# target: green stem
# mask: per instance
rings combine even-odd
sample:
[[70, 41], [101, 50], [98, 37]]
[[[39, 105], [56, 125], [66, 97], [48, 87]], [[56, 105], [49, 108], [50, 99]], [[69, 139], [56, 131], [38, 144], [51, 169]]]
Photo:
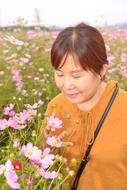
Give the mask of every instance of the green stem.
[[67, 179], [70, 175], [68, 174], [61, 183], [57, 185], [54, 189], [54, 190], [62, 185]]
[[43, 176], [42, 178], [41, 176], [41, 178], [37, 184], [34, 188], [33, 190], [36, 190], [38, 186], [39, 186], [42, 181]]
[[[57, 172], [58, 174], [60, 170], [64, 164], [63, 162], [58, 169]], [[50, 184], [48, 190], [50, 190], [50, 188], [54, 181], [54, 179], [53, 179]]]

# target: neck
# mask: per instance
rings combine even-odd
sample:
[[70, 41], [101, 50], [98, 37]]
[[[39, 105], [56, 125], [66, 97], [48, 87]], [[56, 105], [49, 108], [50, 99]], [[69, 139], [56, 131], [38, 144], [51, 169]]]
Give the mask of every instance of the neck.
[[93, 97], [89, 100], [87, 102], [83, 103], [77, 105], [79, 109], [86, 111], [88, 111], [92, 109], [96, 104], [99, 100], [105, 89], [107, 84], [105, 82], [101, 82], [96, 92]]

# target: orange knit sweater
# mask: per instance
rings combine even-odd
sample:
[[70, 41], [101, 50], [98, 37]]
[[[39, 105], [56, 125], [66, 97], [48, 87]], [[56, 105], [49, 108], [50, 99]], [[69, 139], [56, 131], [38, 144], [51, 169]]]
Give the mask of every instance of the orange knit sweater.
[[[104, 122], [90, 153], [90, 158], [84, 171], [83, 172], [78, 185], [78, 190], [127, 190], [127, 94], [124, 90], [120, 89], [114, 102]], [[74, 145], [66, 148], [64, 156], [66, 156], [70, 161], [73, 157], [77, 159], [79, 164], [81, 160], [84, 155], [86, 148], [90, 140], [93, 136], [93, 133], [106, 107], [115, 87], [117, 82], [112, 80], [108, 82], [106, 88], [96, 105], [89, 111], [83, 111], [79, 109], [76, 105], [68, 101], [65, 96], [61, 93], [51, 100], [47, 108], [47, 114], [49, 115], [54, 114], [62, 120], [63, 120], [63, 128], [58, 130], [60, 134], [63, 130], [67, 130], [67, 136], [64, 137], [66, 141], [71, 141]], [[77, 168], [74, 169], [77, 170]]]

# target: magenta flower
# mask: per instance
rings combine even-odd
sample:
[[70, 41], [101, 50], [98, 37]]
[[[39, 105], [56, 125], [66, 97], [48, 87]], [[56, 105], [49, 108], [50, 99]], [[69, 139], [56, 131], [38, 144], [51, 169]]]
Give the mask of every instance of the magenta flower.
[[47, 120], [47, 124], [46, 128], [49, 130], [54, 131], [57, 129], [62, 128], [61, 124], [62, 126], [62, 120], [59, 119], [59, 118], [52, 115], [53, 116], [48, 117]]
[[57, 172], [53, 171], [52, 172], [46, 171], [42, 168], [39, 168], [39, 174], [45, 178], [48, 179], [54, 179], [58, 176]]
[[42, 153], [41, 149], [40, 151], [35, 145], [34, 147], [32, 143], [28, 143], [27, 145], [22, 146], [22, 153], [28, 158], [33, 161], [37, 161], [41, 159]]
[[5, 164], [4, 166], [4, 164], [0, 165], [0, 175], [4, 174], [4, 175], [7, 180], [7, 182], [11, 188], [16, 189], [20, 189], [20, 184], [17, 182], [18, 178], [17, 174], [16, 174], [13, 166], [10, 160], [8, 160]]
[[59, 139], [61, 138], [54, 136], [50, 136], [52, 137], [48, 137], [46, 141], [46, 143], [52, 147], [60, 148], [63, 144], [63, 142]]
[[15, 169], [19, 170], [23, 170], [23, 165], [22, 164], [19, 160], [15, 160], [12, 164]]

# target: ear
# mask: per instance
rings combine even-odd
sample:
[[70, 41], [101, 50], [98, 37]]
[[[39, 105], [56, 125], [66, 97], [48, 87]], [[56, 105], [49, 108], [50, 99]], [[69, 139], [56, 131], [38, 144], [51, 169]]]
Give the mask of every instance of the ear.
[[107, 64], [103, 64], [103, 67], [100, 73], [101, 80], [103, 77], [104, 77], [109, 67], [109, 65]]

